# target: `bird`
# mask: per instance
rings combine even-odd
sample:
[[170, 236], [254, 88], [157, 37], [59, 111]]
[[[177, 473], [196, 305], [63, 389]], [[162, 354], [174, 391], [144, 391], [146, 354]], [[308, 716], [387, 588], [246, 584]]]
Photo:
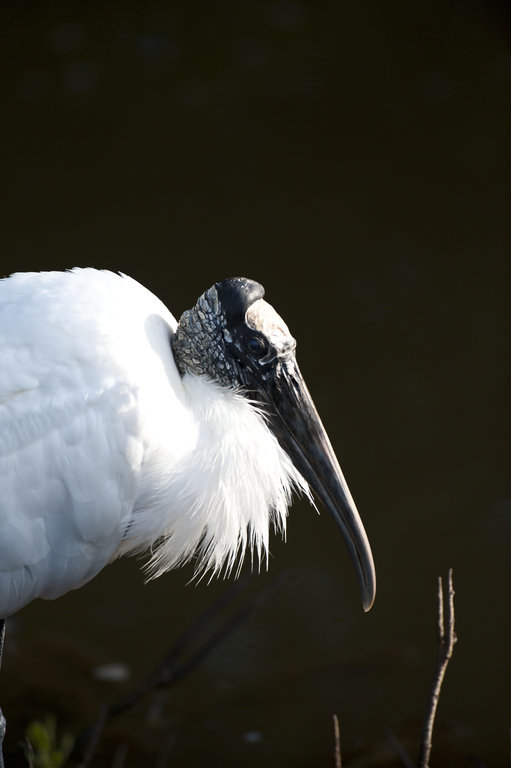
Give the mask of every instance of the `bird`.
[[[284, 321], [264, 298], [264, 288], [256, 281], [238, 276], [213, 284], [178, 321], [153, 293], [125, 274], [87, 267], [60, 271], [16, 273], [0, 281], [0, 653], [6, 618], [37, 598], [54, 599], [91, 581], [104, 567], [122, 555], [148, 553], [146, 572], [149, 579], [192, 560], [196, 576], [238, 573], [246, 551], [260, 566], [268, 561], [270, 529], [284, 532], [293, 490], [306, 495], [314, 504], [313, 491], [338, 523], [361, 585], [363, 609], [368, 612], [375, 598], [376, 579], [373, 558], [365, 530], [332, 447], [296, 361], [296, 343]], [[0, 709], [0, 759], [5, 722]]]
[[197, 574], [237, 572], [247, 549], [260, 565], [268, 558], [270, 527], [284, 531], [293, 489], [312, 499], [311, 488], [338, 523], [360, 580], [364, 610], [370, 610], [375, 594], [374, 563], [365, 530], [329, 440], [296, 362], [296, 343], [284, 321], [264, 298], [264, 289], [257, 281], [235, 277], [215, 283], [177, 320], [153, 293], [125, 274], [85, 267], [62, 271], [16, 273], [0, 281], [0, 599], [0, 618], [4, 619], [38, 597], [53, 599], [85, 584], [120, 555], [149, 552], [146, 572], [150, 579], [193, 559]]

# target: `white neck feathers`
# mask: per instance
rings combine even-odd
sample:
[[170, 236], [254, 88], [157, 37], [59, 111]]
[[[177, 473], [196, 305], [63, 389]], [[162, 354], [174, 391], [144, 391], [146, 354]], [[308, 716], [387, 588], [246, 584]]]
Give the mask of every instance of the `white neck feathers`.
[[[308, 486], [266, 425], [264, 417], [244, 396], [201, 377], [185, 374], [182, 379], [187, 408], [191, 414], [190, 429], [193, 433], [193, 444], [179, 460], [166, 468], [162, 464], [161, 451], [154, 459], [153, 471], [149, 465], [148, 484], [153, 488], [152, 499], [142, 499], [123, 547], [122, 552], [151, 548], [152, 556], [146, 567], [151, 578], [196, 557], [196, 572], [229, 573], [237, 562], [239, 571], [247, 546], [260, 563], [268, 557], [269, 525], [285, 533], [287, 512], [293, 487], [310, 496]], [[154, 476], [156, 471], [162, 474], [156, 484]]]

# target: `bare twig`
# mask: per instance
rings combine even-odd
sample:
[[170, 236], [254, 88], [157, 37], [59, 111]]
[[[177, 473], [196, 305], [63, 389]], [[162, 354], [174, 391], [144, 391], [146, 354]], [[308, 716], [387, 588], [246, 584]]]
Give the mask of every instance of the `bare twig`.
[[334, 762], [335, 768], [342, 768], [342, 763], [340, 741], [340, 734], [339, 719], [337, 715], [333, 713], [334, 739]]
[[156, 759], [155, 764], [155, 768], [167, 768], [172, 751], [176, 743], [176, 732], [170, 732], [165, 739], [161, 747]]
[[151, 674], [139, 685], [108, 708], [104, 708], [96, 722], [82, 731], [77, 738], [73, 751], [66, 766], [78, 766], [84, 768], [90, 764], [104, 726], [119, 715], [131, 709], [152, 691], [159, 688], [172, 686], [192, 672], [195, 667], [250, 614], [257, 609], [279, 583], [278, 579], [254, 596], [236, 612], [227, 618], [215, 629], [211, 630], [211, 625], [225, 607], [231, 604], [251, 578], [238, 581], [192, 624], [181, 636]]
[[392, 747], [403, 764], [407, 768], [416, 768], [411, 758], [406, 750], [392, 730], [386, 728], [386, 735], [389, 742]]
[[128, 744], [122, 743], [117, 747], [112, 764], [112, 768], [124, 768], [128, 751]]
[[[107, 720], [108, 711], [106, 706], [102, 705], [97, 719], [87, 732], [88, 737], [86, 741], [84, 740], [80, 754], [80, 760], [78, 768], [87, 768], [93, 758]], [[75, 753], [76, 742], [70, 757], [71, 759]]]
[[452, 569], [449, 568], [446, 600], [447, 606], [447, 613], [444, 608], [444, 598], [442, 577], [438, 579], [438, 642], [437, 664], [429, 697], [425, 720], [423, 726], [418, 764], [418, 768], [429, 768], [429, 761], [432, 743], [432, 735], [436, 711], [442, 684], [448, 663], [452, 656], [454, 645], [457, 640], [454, 630], [454, 592], [452, 578]]
[[28, 764], [28, 768], [34, 768], [34, 752], [33, 747], [30, 741], [27, 736], [25, 736], [23, 746], [24, 750], [24, 754]]

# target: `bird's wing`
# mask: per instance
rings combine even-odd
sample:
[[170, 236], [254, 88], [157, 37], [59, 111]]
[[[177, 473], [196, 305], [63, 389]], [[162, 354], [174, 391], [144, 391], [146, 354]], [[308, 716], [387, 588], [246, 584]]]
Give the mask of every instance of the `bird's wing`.
[[[0, 616], [8, 615], [37, 596], [55, 597], [88, 581], [111, 559], [127, 529], [135, 500], [145, 450], [139, 427], [136, 346], [149, 347], [144, 323], [151, 323], [151, 302], [141, 310], [141, 318], [136, 319], [136, 291], [156, 299], [131, 279], [95, 270], [80, 270], [69, 273], [48, 273], [40, 275], [17, 275], [0, 282]], [[164, 320], [160, 322], [176, 323], [170, 315]]]

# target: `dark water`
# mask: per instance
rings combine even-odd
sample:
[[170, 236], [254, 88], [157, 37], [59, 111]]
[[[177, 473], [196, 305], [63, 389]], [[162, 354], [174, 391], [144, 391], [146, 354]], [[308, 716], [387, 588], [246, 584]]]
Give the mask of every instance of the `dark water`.
[[[434, 766], [506, 765], [510, 720], [510, 633], [509, 354], [508, 211], [510, 54], [506, 6], [493, 3], [246, 2], [118, 4], [4, 3], [0, 6], [2, 130], [1, 273], [87, 265], [124, 270], [155, 291], [178, 316], [215, 280], [240, 273], [259, 280], [299, 341], [299, 361], [364, 518], [376, 559], [379, 593], [372, 613], [363, 616], [352, 567], [332, 521], [300, 502], [292, 509], [286, 546], [274, 538], [269, 574], [260, 578], [261, 587], [284, 576], [264, 605], [240, 626], [184, 681], [111, 726], [95, 766], [123, 765], [332, 766], [332, 712], [339, 715], [344, 760], [350, 766], [397, 765], [384, 731], [390, 728], [415, 757], [435, 655], [436, 577], [454, 568], [458, 641], [441, 696], [433, 756]], [[35, 603], [9, 622], [0, 700], [9, 720], [8, 766], [24, 765], [18, 743], [27, 720], [53, 711], [62, 730], [76, 731], [123, 691], [123, 685], [96, 681], [91, 670], [110, 661], [128, 665], [132, 684], [143, 678], [186, 625], [229, 585], [186, 585], [192, 571], [178, 571], [144, 587], [137, 561], [117, 562], [85, 588], [54, 603]]]

